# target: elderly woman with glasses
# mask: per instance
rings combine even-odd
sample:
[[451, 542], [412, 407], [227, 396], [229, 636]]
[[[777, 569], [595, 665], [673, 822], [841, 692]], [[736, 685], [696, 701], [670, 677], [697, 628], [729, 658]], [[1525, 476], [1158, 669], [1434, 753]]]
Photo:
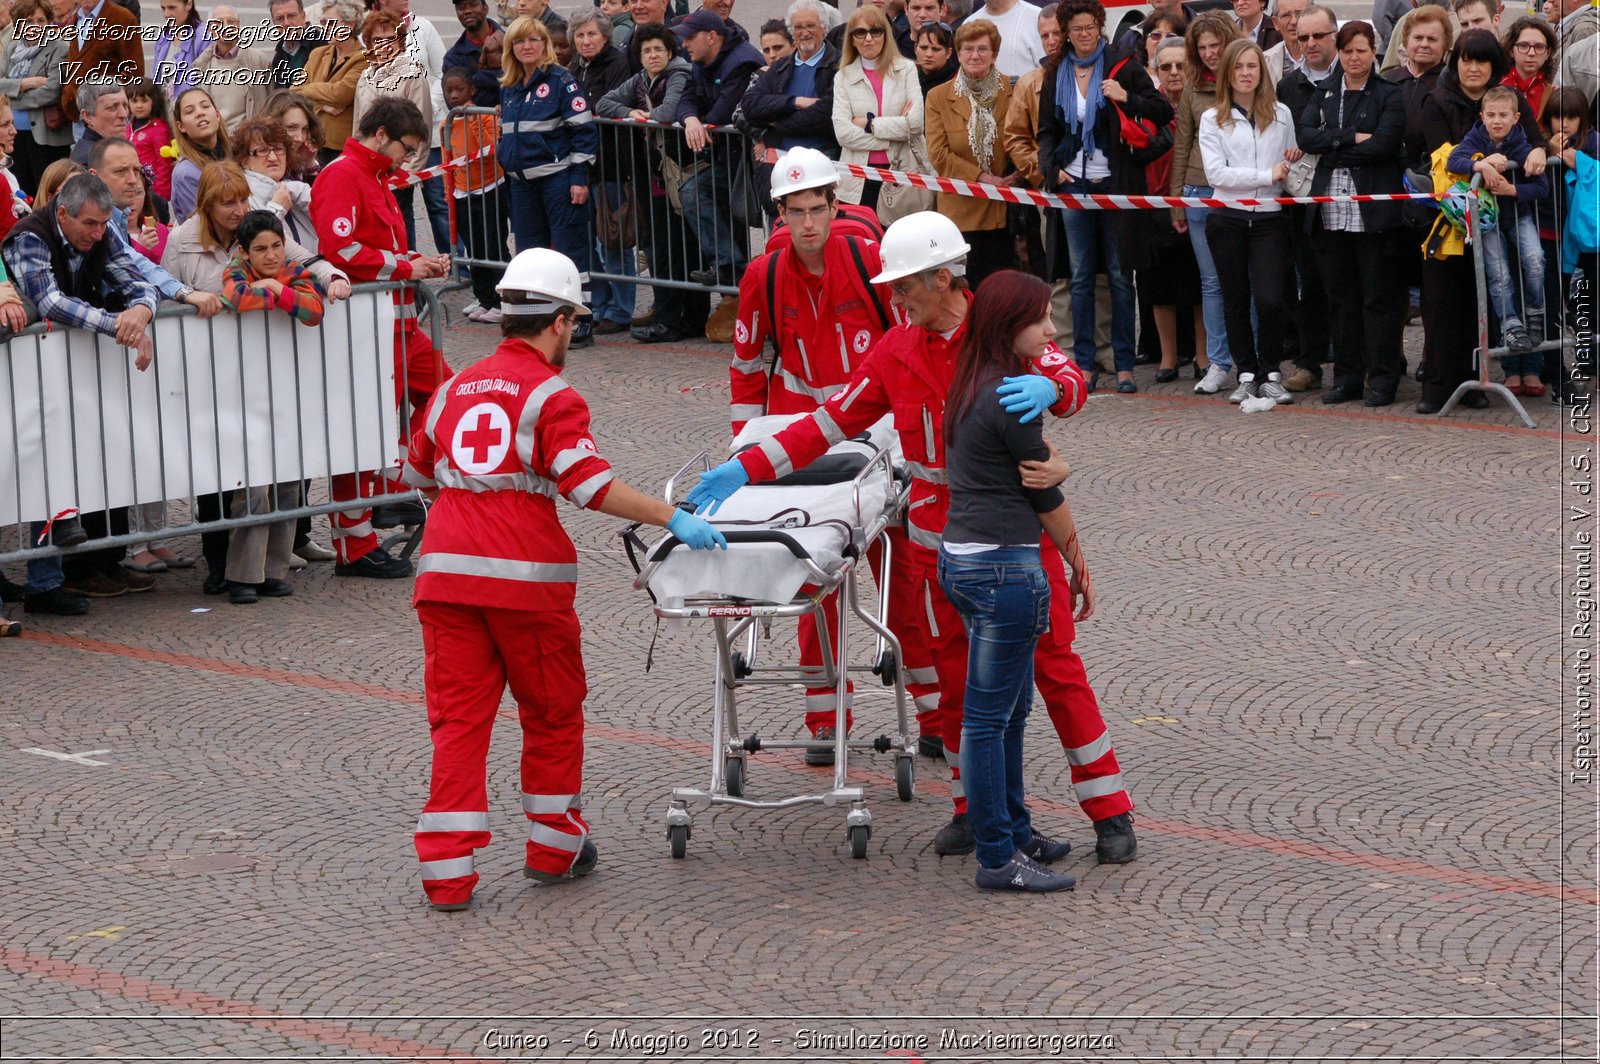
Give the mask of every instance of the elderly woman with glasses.
[[246, 120], [235, 132], [232, 141], [232, 157], [244, 171], [250, 186], [250, 207], [272, 212], [284, 224], [285, 236], [298, 242], [313, 253], [317, 252], [317, 237], [309, 212], [311, 190], [309, 184], [286, 177], [290, 148], [288, 136], [279, 120], [262, 116]]
[[[1106, 12], [1099, 0], [1064, 0], [1057, 10], [1065, 41], [1060, 57], [1048, 65], [1042, 91], [1039, 138], [1040, 166], [1047, 190], [1071, 194], [1146, 193], [1144, 162], [1125, 141], [1124, 119], [1149, 123], [1150, 148], [1167, 135], [1175, 110], [1128, 50], [1113, 47], [1104, 36]], [[1093, 374], [1095, 353], [1095, 278], [1101, 271], [1108, 275], [1112, 307], [1112, 345], [1120, 393], [1137, 392], [1134, 381], [1136, 300], [1131, 273], [1149, 259], [1148, 231], [1133, 212], [1083, 210], [1057, 212], [1051, 235], [1052, 252], [1059, 255], [1063, 227], [1072, 265], [1072, 309], [1075, 358], [1081, 370]]]
[[[842, 162], [913, 172], [929, 171], [924, 134], [924, 101], [915, 64], [901, 54], [893, 44], [889, 22], [882, 10], [869, 4], [859, 7], [849, 16], [838, 72], [833, 81], [832, 131], [840, 147]], [[840, 200], [876, 208], [883, 184], [854, 177], [843, 177], [836, 192]]]

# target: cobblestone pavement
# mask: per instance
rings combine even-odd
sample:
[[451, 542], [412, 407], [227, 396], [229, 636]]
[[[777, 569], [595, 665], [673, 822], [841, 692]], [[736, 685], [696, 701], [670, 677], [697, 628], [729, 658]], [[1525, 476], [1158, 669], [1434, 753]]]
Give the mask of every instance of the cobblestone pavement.
[[[196, 573], [167, 575], [154, 593], [98, 605], [86, 619], [30, 619], [26, 638], [3, 645], [0, 785], [8, 858], [0, 866], [0, 1005], [4, 1059], [424, 1059], [1149, 1060], [1595, 1060], [1594, 788], [1566, 786], [1562, 662], [1564, 415], [1545, 400], [1529, 401], [1540, 428], [1523, 431], [1503, 409], [1415, 419], [1412, 382], [1387, 414], [1300, 405], [1249, 417], [1177, 385], [1093, 398], [1079, 417], [1049, 429], [1075, 467], [1069, 486], [1099, 585], [1100, 608], [1078, 639], [1138, 806], [1139, 861], [1121, 868], [1093, 864], [1093, 833], [1072, 800], [1067, 761], [1041, 719], [1028, 739], [1028, 784], [1040, 824], [1073, 840], [1077, 892], [1040, 898], [977, 895], [971, 858], [936, 858], [930, 840], [950, 811], [944, 773], [923, 758], [916, 800], [896, 802], [889, 758], [859, 761], [875, 820], [868, 859], [849, 858], [842, 808], [699, 812], [686, 860], [669, 859], [663, 819], [668, 792], [707, 775], [711, 644], [705, 628], [661, 639], [646, 673], [654, 619], [617, 548], [617, 521], [563, 509], [584, 556], [579, 595], [591, 689], [585, 794], [602, 861], [588, 880], [535, 889], [524, 879], [511, 706], [504, 706], [490, 768], [495, 842], [479, 856], [484, 878], [471, 911], [436, 915], [423, 905], [409, 836], [425, 795], [429, 750], [421, 699], [421, 649], [406, 582], [336, 581], [327, 565], [296, 576], [296, 597], [243, 609], [201, 595]], [[651, 349], [612, 344], [575, 354], [568, 376], [591, 400], [601, 448], [632, 483], [654, 491], [678, 463], [725, 437], [725, 349], [702, 342]], [[781, 796], [826, 785], [790, 751], [754, 757], [750, 793]], [[747, 709], [747, 725], [770, 737], [799, 729], [799, 696], [779, 689]], [[492, 348], [487, 327], [460, 324], [447, 335], [456, 365]], [[862, 687], [861, 728], [887, 728], [893, 704], [883, 687]]]

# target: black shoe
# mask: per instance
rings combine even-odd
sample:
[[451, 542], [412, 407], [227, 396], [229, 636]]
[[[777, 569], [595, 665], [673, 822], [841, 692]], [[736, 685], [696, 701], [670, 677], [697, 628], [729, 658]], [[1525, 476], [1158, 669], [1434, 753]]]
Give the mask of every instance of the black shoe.
[[918, 740], [918, 753], [922, 756], [935, 759], [944, 757], [945, 750], [942, 738], [935, 736], [920, 736]]
[[1037, 862], [1044, 864], [1051, 864], [1067, 856], [1071, 851], [1071, 843], [1064, 840], [1054, 840], [1035, 830], [1028, 844], [1021, 851]]
[[1436, 400], [1424, 397], [1417, 405], [1415, 409], [1417, 414], [1428, 415], [1438, 414], [1444, 405], [1441, 401]]
[[1395, 400], [1395, 395], [1393, 391], [1377, 388], [1367, 389], [1362, 401], [1365, 407], [1385, 407], [1393, 404]]
[[979, 867], [975, 874], [975, 884], [980, 890], [999, 892], [1053, 892], [1074, 889], [1076, 877], [1044, 868], [1019, 850], [1006, 865], [996, 869]]
[[68, 517], [55, 520], [51, 527], [51, 542], [53, 546], [62, 547], [69, 547], [78, 545], [87, 541], [88, 535], [77, 517]]
[[347, 563], [336, 563], [334, 571], [336, 576], [366, 577], [381, 579], [400, 579], [412, 576], [412, 567], [409, 562], [389, 555], [382, 547], [378, 547], [355, 561]]
[[815, 740], [828, 742], [829, 746], [808, 748], [804, 752], [804, 764], [811, 766], [833, 766], [835, 762], [835, 750], [833, 745], [836, 735], [836, 729], [832, 726], [825, 726], [817, 729], [813, 736]]
[[1131, 862], [1136, 858], [1137, 845], [1130, 812], [1119, 815], [1095, 821], [1094, 826], [1097, 834], [1096, 855], [1099, 864], [1118, 864]]
[[0, 601], [20, 602], [26, 594], [26, 588], [11, 581], [0, 573]]
[[272, 598], [293, 596], [294, 589], [288, 582], [280, 579], [268, 579], [254, 587], [258, 596]]
[[630, 336], [634, 341], [647, 344], [679, 342], [685, 338], [685, 334], [681, 331], [659, 323], [654, 323], [647, 326], [631, 329]]
[[715, 268], [710, 268], [692, 271], [688, 275], [690, 280], [697, 284], [708, 286], [737, 286], [739, 279], [739, 269], [731, 264]]
[[591, 347], [594, 343], [593, 334], [593, 328], [588, 322], [574, 326], [569, 343], [569, 349], [579, 349]]
[[258, 602], [258, 594], [255, 586], [247, 583], [230, 582], [228, 591], [230, 603], [237, 605], [254, 604]]
[[1491, 406], [1491, 402], [1487, 394], [1481, 391], [1474, 390], [1464, 394], [1458, 405], [1473, 409], [1485, 409]]
[[975, 840], [967, 815], [963, 813], [954, 815], [951, 821], [937, 833], [934, 842], [934, 853], [941, 855], [958, 855], [972, 853], [975, 849]]
[[524, 866], [524, 876], [542, 883], [552, 883], [585, 876], [591, 873], [597, 865], [598, 855], [596, 846], [586, 839], [581, 848], [578, 858], [570, 869], [565, 874], [554, 874], [543, 872], [528, 866]]
[[413, 527], [423, 524], [426, 518], [426, 510], [420, 502], [403, 502], [375, 506], [372, 512], [371, 525], [376, 529], [391, 529], [399, 527]]
[[230, 584], [223, 573], [213, 571], [208, 573], [203, 582], [202, 588], [204, 595], [219, 595], [229, 592]]
[[1154, 379], [1156, 383], [1160, 384], [1169, 383], [1178, 379], [1179, 375], [1179, 371], [1175, 368], [1171, 369], [1162, 369], [1158, 371]]
[[1359, 384], [1345, 383], [1337, 383], [1323, 394], [1320, 401], [1324, 404], [1331, 405], [1359, 400], [1363, 398], [1363, 390]]
[[26, 593], [23, 597], [25, 613], [63, 616], [79, 616], [89, 613], [90, 603], [88, 599], [71, 593], [59, 586], [46, 592]]

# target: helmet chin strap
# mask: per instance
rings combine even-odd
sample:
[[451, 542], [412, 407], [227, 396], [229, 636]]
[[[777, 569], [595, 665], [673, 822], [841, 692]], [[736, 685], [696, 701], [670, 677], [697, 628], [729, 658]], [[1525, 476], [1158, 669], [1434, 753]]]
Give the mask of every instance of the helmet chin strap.
[[500, 308], [504, 314], [518, 316], [530, 316], [556, 314], [565, 309], [575, 309], [569, 303], [544, 302], [523, 304], [503, 303]]

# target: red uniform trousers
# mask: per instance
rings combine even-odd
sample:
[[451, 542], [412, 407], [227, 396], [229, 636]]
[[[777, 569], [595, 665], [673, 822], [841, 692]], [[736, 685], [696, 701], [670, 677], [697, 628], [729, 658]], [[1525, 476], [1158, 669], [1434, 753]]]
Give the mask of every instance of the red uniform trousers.
[[[1075, 632], [1067, 576], [1060, 554], [1047, 539], [1041, 547], [1042, 562], [1051, 584], [1050, 630], [1041, 638], [1035, 652], [1035, 684], [1068, 757], [1075, 795], [1088, 818], [1098, 820], [1127, 812], [1134, 807], [1123, 784], [1119, 766], [1094, 693], [1087, 680], [1082, 660], [1071, 648]], [[952, 794], [957, 814], [966, 812], [966, 800], [960, 779], [959, 748], [968, 662], [968, 643], [962, 618], [945, 597], [937, 579], [937, 554], [912, 544], [907, 553], [916, 559], [908, 569], [927, 600], [940, 694], [939, 704], [946, 757], [952, 773]]]
[[486, 785], [487, 756], [497, 709], [508, 683], [517, 703], [522, 730], [521, 783], [523, 809], [531, 823], [526, 849], [526, 865], [557, 876], [571, 869], [590, 830], [580, 812], [584, 729], [583, 703], [587, 692], [577, 615], [569, 611], [521, 611], [425, 602], [416, 605], [424, 637], [427, 708], [434, 752], [429, 798], [418, 823], [415, 841], [425, 891], [433, 904], [466, 902], [478, 880], [472, 852], [490, 842]]
[[[443, 357], [433, 346], [429, 335], [413, 318], [396, 321], [395, 351], [396, 407], [401, 407], [402, 396], [409, 402], [409, 417], [400, 448], [404, 455], [411, 437], [422, 424], [427, 405], [435, 391], [449, 376]], [[340, 564], [358, 561], [379, 545], [371, 523], [371, 509], [331, 513], [332, 547]], [[407, 490], [394, 471], [338, 474], [330, 478], [330, 499], [334, 501], [352, 500]]]

